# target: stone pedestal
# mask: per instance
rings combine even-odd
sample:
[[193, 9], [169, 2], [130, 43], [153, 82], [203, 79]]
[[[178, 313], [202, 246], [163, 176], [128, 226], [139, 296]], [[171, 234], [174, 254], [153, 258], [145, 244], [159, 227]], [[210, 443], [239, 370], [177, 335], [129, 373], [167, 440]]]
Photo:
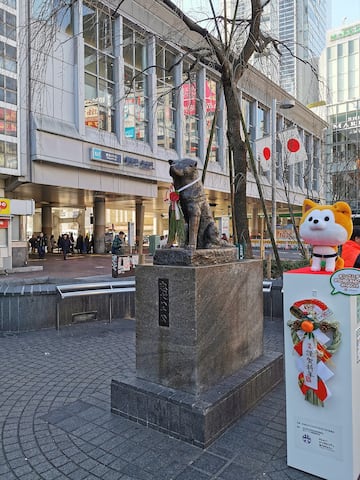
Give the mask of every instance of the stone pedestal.
[[139, 268], [136, 273], [136, 356], [136, 369], [138, 377], [169, 387], [196, 394], [205, 391], [220, 380], [229, 376], [261, 355], [263, 351], [263, 318], [262, 295], [261, 262], [253, 261], [196, 267], [152, 266]]
[[282, 363], [280, 357], [265, 358], [263, 354], [263, 321], [262, 262], [257, 260], [204, 265], [189, 265], [189, 257], [185, 255], [188, 266], [154, 265], [140, 266], [136, 268], [136, 377], [112, 381], [112, 411], [203, 447], [210, 443], [243, 413], [282, 378]]

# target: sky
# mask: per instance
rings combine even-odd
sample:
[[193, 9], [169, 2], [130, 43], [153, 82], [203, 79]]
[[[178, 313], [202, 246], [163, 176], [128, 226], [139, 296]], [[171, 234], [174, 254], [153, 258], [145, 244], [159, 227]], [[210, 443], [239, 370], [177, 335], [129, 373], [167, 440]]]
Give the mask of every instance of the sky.
[[360, 0], [332, 0], [332, 17], [331, 28], [336, 28], [356, 22], [360, 22]]

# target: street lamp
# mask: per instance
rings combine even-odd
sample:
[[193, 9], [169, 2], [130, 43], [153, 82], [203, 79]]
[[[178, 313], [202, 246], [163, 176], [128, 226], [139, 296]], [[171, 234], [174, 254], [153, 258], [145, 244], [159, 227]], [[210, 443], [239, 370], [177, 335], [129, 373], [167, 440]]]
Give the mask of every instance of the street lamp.
[[277, 104], [280, 109], [292, 109], [295, 105], [295, 101], [291, 99], [279, 102], [275, 99], [273, 99], [271, 109], [271, 121], [270, 125], [271, 129], [271, 150], [272, 154], [271, 183], [271, 189], [272, 211], [272, 231], [274, 239], [275, 245], [277, 240], [276, 233], [276, 228], [277, 224], [276, 219], [277, 215], [276, 196], [276, 169], [277, 153], [276, 149], [277, 129], [276, 119], [277, 115]]

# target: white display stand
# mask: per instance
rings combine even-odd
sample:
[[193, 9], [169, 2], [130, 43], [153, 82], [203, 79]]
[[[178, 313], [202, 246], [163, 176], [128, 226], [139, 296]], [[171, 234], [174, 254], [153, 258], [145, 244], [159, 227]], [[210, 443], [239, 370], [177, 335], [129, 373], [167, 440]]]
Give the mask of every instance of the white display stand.
[[[360, 473], [360, 304], [360, 296], [353, 293], [360, 288], [351, 289], [352, 274], [353, 270], [348, 269], [335, 273], [344, 272], [349, 276], [338, 276], [350, 285], [349, 289], [342, 285], [343, 293], [336, 293], [331, 283], [334, 279], [331, 274], [321, 273], [311, 273], [309, 268], [284, 273], [284, 324], [287, 440], [287, 462], [289, 466], [320, 477], [327, 480], [358, 480]], [[307, 401], [298, 384], [299, 366], [299, 354], [295, 351], [288, 320], [294, 320], [294, 316], [290, 312], [290, 307], [295, 303], [307, 299], [316, 299], [324, 303], [333, 313], [333, 317], [329, 317], [329, 322], [339, 321], [338, 330], [341, 334], [341, 342], [337, 350], [326, 365], [335, 375], [324, 381], [331, 394], [324, 402], [323, 406], [317, 406]], [[357, 276], [353, 275], [356, 282]]]

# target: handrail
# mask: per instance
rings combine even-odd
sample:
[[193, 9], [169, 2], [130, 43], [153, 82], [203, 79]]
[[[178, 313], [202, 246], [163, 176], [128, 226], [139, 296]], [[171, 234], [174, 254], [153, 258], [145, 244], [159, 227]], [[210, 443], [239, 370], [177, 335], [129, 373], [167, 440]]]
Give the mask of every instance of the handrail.
[[[61, 285], [55, 286], [62, 300], [66, 298], [105, 294], [109, 294], [109, 324], [112, 320], [112, 294], [119, 293], [135, 292], [135, 280], [131, 280], [127, 281], [109, 282], [89, 283], [85, 283]], [[56, 305], [56, 329], [59, 330], [60, 326], [59, 300]]]

